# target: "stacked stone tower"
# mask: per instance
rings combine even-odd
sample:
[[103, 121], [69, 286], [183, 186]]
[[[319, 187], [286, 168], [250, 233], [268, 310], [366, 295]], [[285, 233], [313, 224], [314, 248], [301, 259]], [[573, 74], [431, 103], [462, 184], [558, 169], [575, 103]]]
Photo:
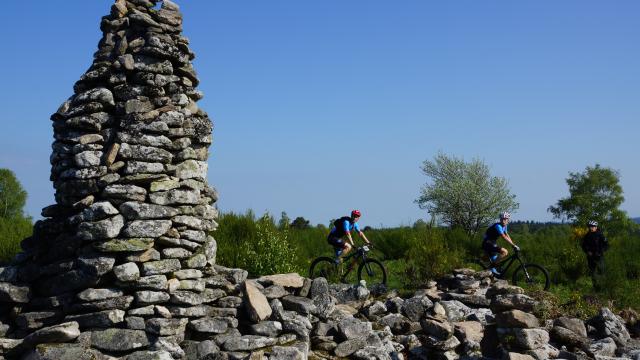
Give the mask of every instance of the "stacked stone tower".
[[[182, 16], [177, 5], [170, 1], [142, 0], [117, 0], [100, 24], [103, 35], [91, 66], [74, 86], [74, 94], [51, 116], [54, 132], [51, 177], [54, 185], [56, 203], [42, 210], [43, 220], [36, 223], [33, 236], [22, 243], [23, 252], [17, 258], [15, 267], [5, 268], [0, 280], [14, 287], [5, 291], [10, 300], [21, 304], [20, 313], [15, 315], [18, 335], [26, 335], [42, 327], [67, 321], [77, 321], [81, 329], [110, 327], [122, 323], [126, 308], [141, 308], [140, 312], [154, 312], [154, 305], [198, 305], [221, 296], [215, 290], [206, 289], [201, 277], [215, 262], [216, 242], [209, 234], [215, 227], [217, 193], [206, 182], [208, 150], [212, 140], [212, 124], [207, 114], [195, 104], [204, 95], [196, 89], [198, 79], [191, 63], [194, 57], [187, 38], [182, 35]], [[168, 320], [160, 316], [155, 326], [140, 326], [157, 335], [165, 335], [167, 324], [184, 329], [186, 322], [177, 315]]]

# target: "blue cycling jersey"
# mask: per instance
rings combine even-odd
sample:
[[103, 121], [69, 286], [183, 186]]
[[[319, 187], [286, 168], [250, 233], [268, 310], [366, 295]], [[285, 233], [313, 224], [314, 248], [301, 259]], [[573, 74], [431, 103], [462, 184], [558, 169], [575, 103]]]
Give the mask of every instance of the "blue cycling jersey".
[[504, 225], [504, 226], [500, 223], [495, 223], [486, 230], [484, 237], [484, 241], [487, 241], [496, 242], [498, 238], [507, 233], [507, 225]]
[[357, 232], [361, 231], [360, 230], [357, 221], [356, 223], [352, 223], [348, 220], [344, 220], [342, 224], [342, 228], [340, 232], [335, 226], [331, 229], [330, 235], [335, 235], [340, 236], [345, 235], [345, 234], [354, 230]]

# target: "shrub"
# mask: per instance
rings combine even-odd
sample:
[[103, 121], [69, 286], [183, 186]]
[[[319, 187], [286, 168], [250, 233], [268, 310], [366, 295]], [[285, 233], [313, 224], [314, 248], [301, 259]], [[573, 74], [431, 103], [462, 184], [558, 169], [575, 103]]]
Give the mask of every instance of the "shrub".
[[278, 230], [272, 217], [268, 214], [264, 214], [260, 219], [256, 220], [253, 212], [249, 211], [243, 215], [231, 213], [224, 214], [220, 217], [219, 228], [215, 234], [218, 244], [218, 261], [219, 265], [245, 269], [253, 276], [290, 272], [298, 270], [297, 262], [297, 248], [290, 243], [288, 229]]
[[33, 226], [30, 218], [17, 217], [9, 219], [0, 217], [0, 262], [9, 262], [20, 250], [20, 242], [24, 239], [32, 234], [32, 228]]
[[[453, 242], [445, 241], [446, 237], [442, 229], [431, 228], [418, 237], [414, 238], [405, 254], [406, 261], [405, 276], [404, 282], [406, 287], [413, 288], [418, 288], [423, 286], [430, 280], [436, 279], [465, 264], [465, 253], [460, 250], [460, 245]], [[462, 233], [465, 238], [466, 234]]]

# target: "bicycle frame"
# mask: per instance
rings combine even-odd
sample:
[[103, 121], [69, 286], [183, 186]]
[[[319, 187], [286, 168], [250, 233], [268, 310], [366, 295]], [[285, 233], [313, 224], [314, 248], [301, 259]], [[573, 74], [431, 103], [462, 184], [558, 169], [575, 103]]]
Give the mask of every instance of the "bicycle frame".
[[[521, 265], [523, 264], [523, 260], [521, 258], [519, 254], [519, 252], [515, 252], [515, 253], [509, 256], [498, 263], [496, 264], [489, 262], [489, 265], [485, 268], [490, 268], [494, 266], [500, 267], [501, 269], [501, 273], [500, 278], [504, 277], [508, 270], [514, 262], [518, 261]], [[506, 266], [503, 265], [506, 263]], [[526, 268], [525, 271], [526, 273]]]
[[352, 258], [358, 256], [362, 257], [360, 259], [355, 261], [348, 266], [347, 271], [341, 277], [346, 278], [351, 271], [355, 268], [356, 268], [355, 264], [358, 262], [362, 262], [366, 261], [367, 257], [366, 255], [366, 251], [364, 251], [362, 247], [358, 247], [355, 251], [347, 256], [343, 259], [342, 263], [346, 263], [347, 262]]

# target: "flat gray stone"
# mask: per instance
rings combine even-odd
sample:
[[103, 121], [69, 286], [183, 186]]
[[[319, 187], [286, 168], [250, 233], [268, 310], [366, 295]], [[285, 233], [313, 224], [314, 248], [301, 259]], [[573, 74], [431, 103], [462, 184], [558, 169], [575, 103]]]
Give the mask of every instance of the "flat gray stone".
[[92, 346], [100, 350], [116, 352], [129, 351], [147, 347], [149, 344], [145, 331], [125, 329], [119, 329], [113, 328], [100, 331], [92, 331], [90, 337]]
[[165, 303], [169, 301], [171, 297], [168, 293], [156, 291], [146, 291], [137, 291], [135, 294], [135, 299], [138, 304], [143, 306], [152, 304]]
[[122, 323], [124, 320], [125, 311], [121, 310], [115, 309], [117, 310], [109, 310], [93, 313], [77, 315], [70, 315], [65, 318], [65, 321], [74, 321], [78, 323], [80, 327], [84, 329], [89, 328], [106, 328], [113, 327], [117, 324]]
[[189, 321], [189, 327], [193, 330], [201, 333], [222, 334], [227, 331], [229, 326], [228, 321], [222, 318], [208, 317], [198, 319]]
[[30, 348], [36, 345], [44, 343], [62, 343], [71, 341], [75, 339], [80, 335], [79, 326], [78, 322], [69, 322], [49, 327], [43, 328], [32, 333], [25, 337], [22, 344], [26, 348]]
[[143, 188], [138, 186], [132, 185], [125, 185], [115, 184], [113, 185], [108, 185], [102, 193], [103, 197], [107, 198], [123, 200], [140, 201], [144, 201], [148, 192]]
[[192, 190], [173, 189], [168, 191], [154, 192], [149, 195], [151, 202], [155, 204], [162, 205], [195, 205], [199, 204], [200, 200], [200, 195], [198, 191]]
[[121, 204], [119, 208], [121, 213], [129, 220], [138, 220], [161, 219], [168, 219], [177, 215], [178, 211], [171, 207], [153, 204], [138, 202], [126, 202]]
[[149, 333], [164, 336], [179, 335], [184, 334], [188, 319], [180, 318], [173, 319], [159, 318], [153, 318], [146, 321], [146, 331]]
[[243, 335], [245, 336], [235, 337], [228, 340], [224, 343], [223, 348], [227, 351], [250, 351], [266, 347], [275, 345], [277, 342], [277, 340], [272, 338], [253, 335]]
[[119, 289], [112, 288], [102, 289], [97, 289], [89, 288], [77, 294], [77, 297], [81, 300], [89, 302], [92, 301], [97, 301], [102, 300], [119, 297], [123, 296], [125, 294]]
[[158, 237], [166, 233], [170, 229], [172, 225], [171, 221], [167, 220], [135, 220], [126, 224], [122, 232], [123, 236], [128, 237], [134, 238], [139, 237]]
[[145, 276], [152, 275], [164, 274], [173, 272], [181, 269], [181, 265], [179, 259], [164, 259], [166, 260], [153, 261], [147, 262], [142, 264], [142, 272]]
[[77, 234], [78, 238], [88, 241], [111, 239], [117, 237], [124, 225], [124, 219], [120, 214], [111, 218], [94, 222], [83, 222], [78, 227]]
[[245, 287], [244, 285], [245, 293], [246, 309], [250, 320], [255, 323], [265, 320], [272, 314], [272, 310], [266, 297], [263, 295], [252, 281], [245, 281]]
[[4, 282], [0, 282], [0, 302], [26, 303], [28, 303], [30, 298], [30, 291], [29, 287], [25, 286], [18, 286], [8, 283]]
[[150, 238], [131, 238], [127, 239], [116, 239], [103, 242], [99, 243], [94, 243], [93, 246], [98, 250], [102, 252], [136, 252], [148, 250], [152, 248], [154, 244], [154, 239]]
[[171, 163], [172, 158], [173, 158], [172, 154], [168, 151], [160, 148], [140, 145], [131, 145], [126, 143], [122, 143], [119, 152], [120, 156], [124, 159], [131, 160], [138, 160], [151, 162], [166, 163]]

